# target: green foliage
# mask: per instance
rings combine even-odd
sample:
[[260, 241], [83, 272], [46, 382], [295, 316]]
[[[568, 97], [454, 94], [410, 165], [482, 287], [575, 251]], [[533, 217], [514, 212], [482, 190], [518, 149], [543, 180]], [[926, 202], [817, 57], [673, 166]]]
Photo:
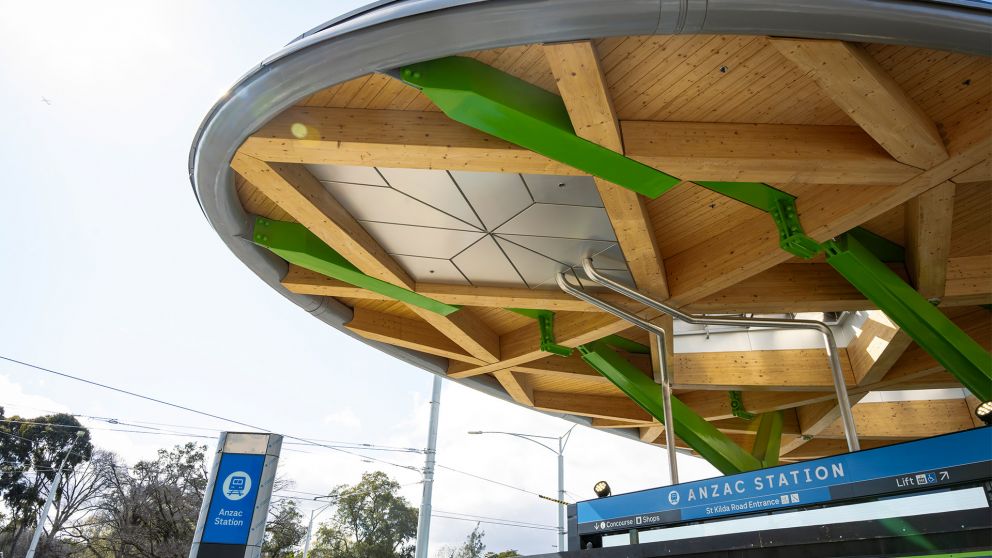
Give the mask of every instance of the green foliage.
[[[0, 461], [4, 466], [0, 473], [0, 496], [10, 516], [4, 530], [10, 533], [9, 554], [14, 555], [24, 532], [35, 525], [38, 512], [47, 495], [58, 468], [65, 461], [64, 471], [70, 472], [81, 463], [89, 460], [93, 449], [88, 430], [71, 415], [62, 413], [27, 419], [15, 416], [6, 419], [0, 406]], [[77, 432], [84, 433], [77, 437]]]
[[263, 555], [269, 558], [293, 558], [294, 554], [293, 550], [302, 542], [306, 532], [306, 528], [302, 523], [302, 516], [294, 500], [282, 500], [271, 508], [269, 512], [270, 516], [266, 528], [265, 540], [263, 544]]
[[207, 481], [205, 462], [206, 447], [188, 443], [176, 446], [171, 450], [159, 450], [157, 460], [139, 462], [129, 469], [112, 460], [106, 466], [104, 473], [110, 486], [109, 495], [102, 500], [93, 528], [80, 536], [93, 556], [125, 556], [129, 558], [187, 558]]
[[478, 524], [468, 535], [464, 543], [457, 547], [445, 547], [438, 551], [435, 558], [510, 558], [520, 556], [516, 550], [508, 550], [500, 552], [485, 552], [485, 545], [484, 541], [485, 531], [482, 530]]
[[331, 496], [338, 504], [330, 524], [319, 529], [312, 552], [312, 558], [409, 558], [413, 556], [418, 514], [405, 498], [398, 495], [400, 485], [381, 471], [363, 474], [362, 480], [354, 486], [341, 485], [332, 491]]

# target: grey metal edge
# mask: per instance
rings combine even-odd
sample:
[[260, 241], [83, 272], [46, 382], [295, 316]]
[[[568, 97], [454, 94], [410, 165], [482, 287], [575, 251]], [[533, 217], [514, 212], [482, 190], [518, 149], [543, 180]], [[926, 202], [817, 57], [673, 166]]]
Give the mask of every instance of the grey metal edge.
[[[979, 1], [869, 0], [382, 0], [310, 30], [245, 75], [208, 113], [194, 137], [189, 159], [190, 180], [203, 212], [228, 248], [269, 286], [323, 322], [390, 355], [435, 374], [445, 375], [445, 360], [361, 338], [342, 326], [351, 318], [351, 310], [332, 299], [293, 294], [279, 284], [287, 269], [284, 261], [248, 241], [249, 222], [237, 198], [229, 164], [238, 146], [255, 130], [300, 99], [319, 90], [371, 72], [391, 70], [407, 64], [468, 51], [539, 42], [551, 42], [626, 35], [695, 33], [750, 34], [821, 38], [901, 44], [987, 55], [992, 47], [992, 11]], [[473, 377], [458, 382], [508, 401], [513, 401], [490, 377]], [[548, 413], [586, 425], [588, 418]], [[637, 439], [636, 431], [617, 431], [622, 435]]]

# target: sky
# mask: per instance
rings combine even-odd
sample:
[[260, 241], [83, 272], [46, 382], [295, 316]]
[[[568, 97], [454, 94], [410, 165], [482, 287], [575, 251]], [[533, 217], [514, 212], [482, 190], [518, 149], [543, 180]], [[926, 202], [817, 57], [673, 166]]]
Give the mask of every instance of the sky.
[[[4, 170], [0, 185], [0, 354], [297, 437], [405, 448], [425, 447], [432, 376], [327, 327], [267, 287], [227, 250], [201, 214], [187, 177], [187, 157], [196, 128], [216, 99], [244, 73], [307, 29], [361, 5], [363, 1], [298, 1], [281, 3], [242, 1], [101, 2], [4, 2], [0, 30], [0, 157]], [[559, 437], [571, 423], [503, 402], [446, 381], [441, 400], [438, 464], [496, 481], [490, 482], [444, 468], [437, 472], [433, 506], [437, 513], [483, 516], [554, 527], [556, 506], [533, 495], [556, 493], [556, 456], [532, 443], [505, 435], [468, 436], [470, 430], [499, 430]], [[100, 418], [84, 420], [98, 446], [117, 452], [129, 463], [153, 457], [159, 448], [194, 440], [213, 448], [218, 430], [240, 427], [0, 361], [0, 404], [11, 414], [33, 416], [59, 411]], [[567, 500], [590, 499], [594, 482], [606, 479], [618, 493], [668, 484], [665, 450], [581, 426], [576, 428], [565, 453]], [[278, 469], [296, 485], [290, 496], [304, 498], [358, 481], [363, 471], [382, 469], [403, 485], [402, 493], [415, 506], [421, 501], [420, 473], [319, 447], [288, 444]], [[555, 530], [482, 524], [489, 550], [516, 549], [525, 554], [554, 551]], [[463, 541], [476, 522], [438, 517], [432, 523], [430, 551]], [[711, 477], [717, 472], [702, 460], [680, 455], [682, 481]], [[367, 451], [368, 455], [419, 468], [424, 457], [418, 453]], [[306, 514], [318, 504], [299, 501]]]

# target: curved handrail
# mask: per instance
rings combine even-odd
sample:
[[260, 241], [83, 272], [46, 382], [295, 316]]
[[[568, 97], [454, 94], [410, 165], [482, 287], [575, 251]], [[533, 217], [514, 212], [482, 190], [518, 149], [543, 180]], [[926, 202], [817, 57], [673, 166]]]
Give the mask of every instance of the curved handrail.
[[648, 307], [672, 316], [688, 323], [703, 325], [745, 325], [753, 327], [769, 327], [789, 329], [801, 329], [816, 330], [823, 335], [831, 368], [833, 381], [846, 440], [850, 451], [856, 451], [860, 449], [843, 371], [840, 362], [835, 338], [831, 329], [823, 322], [812, 320], [798, 320], [763, 318], [733, 318], [729, 317], [711, 318], [689, 314], [644, 295], [601, 274], [594, 267], [592, 258], [584, 258], [583, 263], [583, 270], [592, 281], [627, 297]]

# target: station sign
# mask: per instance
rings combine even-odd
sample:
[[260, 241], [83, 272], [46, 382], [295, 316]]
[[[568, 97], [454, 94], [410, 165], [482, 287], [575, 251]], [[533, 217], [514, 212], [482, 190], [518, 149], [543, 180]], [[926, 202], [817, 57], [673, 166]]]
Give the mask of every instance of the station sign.
[[582, 535], [644, 529], [702, 520], [905, 492], [917, 492], [992, 478], [992, 427], [983, 427], [965, 431], [826, 458], [592, 500], [577, 503], [578, 533]]
[[239, 454], [223, 454], [219, 467], [203, 531], [201, 542], [245, 545], [247, 541], [253, 515], [264, 462], [264, 455]]
[[189, 556], [191, 558], [252, 558], [261, 556], [261, 548], [282, 437], [274, 434], [246, 433], [222, 433], [212, 468]]

